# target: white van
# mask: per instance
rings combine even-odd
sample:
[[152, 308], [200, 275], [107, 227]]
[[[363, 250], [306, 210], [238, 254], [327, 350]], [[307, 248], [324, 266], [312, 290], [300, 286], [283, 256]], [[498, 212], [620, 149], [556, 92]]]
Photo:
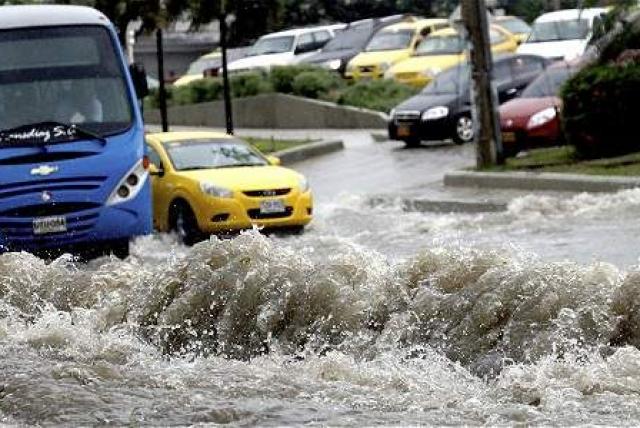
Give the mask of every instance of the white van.
[[296, 64], [301, 60], [315, 53], [334, 37], [337, 32], [344, 28], [343, 24], [300, 29], [296, 29], [269, 34], [262, 37], [250, 48], [246, 57], [230, 63], [228, 67], [230, 72], [240, 72], [260, 70], [269, 71], [271, 67], [276, 66]]
[[581, 56], [585, 51], [596, 29], [602, 26], [603, 17], [608, 13], [606, 8], [589, 8], [587, 9], [577, 9], [563, 10], [544, 14], [537, 18], [533, 24], [532, 31], [527, 41], [519, 46], [517, 53], [528, 54], [533, 54], [555, 59], [573, 60]]

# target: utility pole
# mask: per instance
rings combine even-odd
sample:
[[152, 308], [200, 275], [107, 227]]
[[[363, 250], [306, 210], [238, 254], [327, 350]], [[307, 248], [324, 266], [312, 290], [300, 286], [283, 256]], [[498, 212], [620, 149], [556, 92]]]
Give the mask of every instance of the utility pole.
[[473, 85], [473, 103], [475, 107], [475, 118], [477, 125], [476, 141], [477, 157], [477, 167], [481, 168], [503, 163], [502, 145], [497, 107], [497, 96], [492, 86], [493, 64], [489, 38], [489, 25], [485, 0], [461, 0], [461, 17], [472, 45], [470, 57]]
[[169, 131], [168, 121], [166, 95], [164, 68], [163, 36], [162, 28], [158, 28], [156, 31], [156, 39], [157, 55], [158, 69], [159, 91], [159, 106], [161, 115], [162, 129], [164, 133]]
[[234, 134], [233, 116], [232, 109], [230, 84], [228, 75], [227, 58], [227, 17], [225, 0], [221, 0], [221, 11], [219, 20], [220, 36], [220, 41], [222, 56], [222, 74], [223, 82], [224, 102], [225, 108], [226, 128], [227, 134], [232, 135]]

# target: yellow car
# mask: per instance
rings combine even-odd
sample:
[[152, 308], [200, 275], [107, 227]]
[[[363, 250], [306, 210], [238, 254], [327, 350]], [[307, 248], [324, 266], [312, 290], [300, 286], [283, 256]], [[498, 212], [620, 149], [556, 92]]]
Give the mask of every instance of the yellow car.
[[[466, 43], [453, 28], [448, 28], [433, 33], [422, 41], [412, 57], [400, 62], [394, 66], [385, 74], [385, 78], [390, 78], [402, 83], [408, 84], [418, 87], [423, 87], [432, 81], [437, 74], [464, 61], [466, 57]], [[518, 46], [517, 40], [511, 33], [499, 26], [492, 25], [490, 29], [490, 38], [492, 53], [504, 53], [515, 52]]]
[[186, 73], [176, 80], [173, 84], [175, 86], [185, 86], [191, 83], [204, 78], [205, 77], [204, 72], [212, 67], [216, 67], [219, 65], [221, 58], [221, 52], [215, 51], [200, 57], [195, 61], [191, 63]]
[[383, 77], [385, 72], [394, 64], [411, 56], [420, 42], [429, 34], [440, 29], [448, 27], [448, 22], [444, 19], [422, 19], [412, 22], [404, 22], [388, 26], [377, 32], [368, 44], [363, 52], [354, 57], [347, 66], [345, 77], [354, 79], [356, 81], [363, 79], [378, 79]]
[[279, 166], [279, 159], [263, 155], [243, 141], [225, 134], [209, 132], [167, 132], [147, 135], [152, 183], [155, 228], [161, 232], [175, 231], [185, 244], [193, 244], [205, 235], [247, 229], [256, 226], [268, 228], [285, 228], [300, 232], [312, 219], [313, 201], [308, 182], [304, 176], [292, 170]]
[[519, 44], [524, 43], [528, 38], [530, 34], [532, 29], [526, 22], [519, 18], [514, 16], [498, 16], [493, 19], [493, 23], [505, 29], [511, 33], [515, 36]]

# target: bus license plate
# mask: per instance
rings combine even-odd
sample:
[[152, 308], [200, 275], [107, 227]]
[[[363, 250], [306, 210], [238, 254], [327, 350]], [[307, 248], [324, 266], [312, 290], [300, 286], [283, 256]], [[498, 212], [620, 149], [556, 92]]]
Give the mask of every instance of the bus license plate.
[[55, 217], [37, 218], [33, 220], [33, 231], [35, 235], [42, 235], [46, 234], [66, 232], [67, 228], [66, 218], [61, 216], [57, 216]]
[[279, 200], [269, 200], [260, 202], [260, 214], [268, 214], [285, 213], [286, 209], [283, 202]]

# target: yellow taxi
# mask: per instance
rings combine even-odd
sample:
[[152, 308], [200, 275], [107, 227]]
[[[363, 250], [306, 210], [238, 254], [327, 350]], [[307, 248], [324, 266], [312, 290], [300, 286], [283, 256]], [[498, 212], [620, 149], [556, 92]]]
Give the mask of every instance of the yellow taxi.
[[209, 234], [237, 231], [255, 226], [271, 229], [285, 228], [299, 232], [312, 220], [313, 200], [309, 184], [304, 176], [290, 169], [279, 166], [279, 159], [271, 156], [265, 156], [240, 139], [220, 133], [208, 132], [170, 132], [150, 134], [146, 136], [152, 180], [154, 223], [156, 229], [163, 232], [175, 231], [183, 243], [190, 245]]
[[403, 22], [385, 27], [376, 33], [362, 52], [352, 59], [346, 68], [345, 77], [356, 81], [367, 79], [378, 79], [383, 77], [385, 72], [394, 64], [411, 56], [420, 42], [432, 32], [448, 27], [448, 22], [444, 19], [422, 19], [411, 22]]
[[[432, 81], [437, 74], [464, 61], [466, 57], [466, 43], [454, 28], [447, 28], [433, 33], [421, 42], [413, 56], [396, 64], [385, 73], [385, 78], [393, 79], [399, 82], [419, 87], [423, 87]], [[492, 53], [506, 53], [515, 52], [518, 46], [518, 42], [514, 35], [497, 25], [492, 25], [489, 30]]]
[[528, 39], [532, 29], [526, 22], [519, 18], [514, 16], [498, 16], [493, 19], [493, 23], [505, 29], [511, 33], [515, 36], [519, 44], [524, 43]]
[[205, 71], [213, 67], [217, 67], [219, 65], [221, 58], [221, 51], [215, 51], [201, 56], [195, 61], [191, 63], [187, 72], [176, 80], [173, 84], [175, 86], [185, 86], [202, 79], [205, 77]]

